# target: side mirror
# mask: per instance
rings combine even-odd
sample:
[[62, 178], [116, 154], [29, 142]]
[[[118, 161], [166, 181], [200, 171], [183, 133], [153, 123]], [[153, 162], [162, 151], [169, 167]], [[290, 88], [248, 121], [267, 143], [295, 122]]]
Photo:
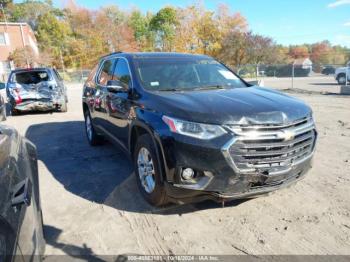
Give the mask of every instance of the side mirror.
[[0, 90], [5, 89], [6, 85], [5, 83], [1, 82], [0, 83]]
[[126, 91], [126, 88], [124, 87], [122, 82], [118, 80], [108, 80], [107, 83], [107, 90], [111, 92], [122, 92]]
[[264, 81], [262, 80], [255, 80], [253, 81], [247, 81], [248, 84], [252, 86], [258, 86], [263, 87], [264, 85]]

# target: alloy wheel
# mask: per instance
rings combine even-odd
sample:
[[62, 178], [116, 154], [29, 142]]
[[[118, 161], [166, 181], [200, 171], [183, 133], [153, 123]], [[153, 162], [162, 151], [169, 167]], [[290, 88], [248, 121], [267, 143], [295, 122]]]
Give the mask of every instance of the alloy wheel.
[[338, 82], [341, 84], [345, 84], [345, 80], [346, 81], [344, 76], [340, 76], [338, 79]]
[[141, 183], [145, 191], [150, 194], [154, 191], [155, 187], [155, 172], [152, 158], [150, 152], [144, 147], [142, 147], [139, 151], [137, 160], [138, 172]]
[[93, 140], [92, 139], [92, 126], [91, 119], [89, 114], [87, 114], [85, 122], [86, 126], [86, 130], [89, 141]]

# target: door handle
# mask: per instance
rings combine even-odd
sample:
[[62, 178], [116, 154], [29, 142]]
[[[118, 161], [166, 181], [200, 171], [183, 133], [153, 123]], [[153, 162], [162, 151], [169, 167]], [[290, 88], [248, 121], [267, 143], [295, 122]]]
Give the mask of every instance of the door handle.
[[30, 205], [31, 201], [31, 194], [30, 196], [31, 185], [30, 181], [28, 178], [15, 185], [12, 191], [12, 196], [11, 203], [12, 207], [18, 207], [24, 204], [28, 206]]

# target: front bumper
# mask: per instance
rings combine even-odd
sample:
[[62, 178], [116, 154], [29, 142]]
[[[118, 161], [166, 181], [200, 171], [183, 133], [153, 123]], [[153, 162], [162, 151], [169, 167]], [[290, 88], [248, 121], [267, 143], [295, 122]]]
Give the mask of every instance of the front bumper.
[[[174, 134], [173, 136], [159, 138], [161, 150], [163, 156], [166, 176], [165, 187], [168, 196], [172, 202], [179, 203], [195, 202], [209, 199], [220, 202], [236, 199], [250, 198], [269, 193], [278, 189], [289, 186], [303, 178], [312, 165], [312, 157], [313, 153], [308, 157], [291, 166], [288, 170], [274, 174], [267, 175], [258, 171], [249, 173], [242, 173], [233, 168], [223, 150], [228, 141], [233, 138], [229, 134], [211, 141], [206, 141], [198, 140]], [[180, 173], [182, 169], [187, 167], [191, 168], [202, 174], [206, 179], [196, 185], [187, 184], [182, 181]]]
[[279, 189], [285, 188], [291, 186], [302, 179], [303, 179], [308, 170], [312, 167], [311, 164], [312, 161], [307, 161], [302, 167], [294, 172], [288, 175], [285, 179], [280, 181], [273, 184], [262, 186], [251, 186], [251, 178], [248, 176], [242, 179], [242, 183], [236, 185], [235, 190], [226, 190], [227, 188], [223, 187], [222, 191], [218, 191], [194, 190], [182, 188], [175, 186], [171, 183], [166, 182], [165, 187], [167, 194], [170, 200], [175, 203], [182, 204], [189, 203], [198, 202], [206, 200], [212, 200], [216, 202], [223, 202], [240, 199], [246, 199], [253, 198], [271, 193]]

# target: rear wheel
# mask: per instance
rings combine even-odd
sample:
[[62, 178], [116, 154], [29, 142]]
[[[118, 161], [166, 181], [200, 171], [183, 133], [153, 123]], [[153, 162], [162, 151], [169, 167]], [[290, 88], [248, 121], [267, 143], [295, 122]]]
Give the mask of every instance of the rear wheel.
[[4, 103], [2, 110], [2, 112], [0, 114], [1, 114], [0, 119], [1, 117], [0, 121], [5, 121], [6, 119], [6, 106]]
[[344, 85], [346, 82], [346, 75], [344, 74], [339, 74], [339, 77], [338, 75], [337, 79], [339, 85]]
[[91, 146], [94, 146], [99, 145], [102, 143], [103, 139], [103, 137], [97, 134], [93, 125], [92, 120], [90, 114], [88, 110], [86, 110], [85, 113], [85, 128], [88, 141]]
[[146, 134], [139, 137], [136, 144], [134, 152], [134, 168], [138, 186], [141, 192], [144, 197], [151, 205], [158, 206], [162, 206], [167, 205], [168, 201], [164, 187], [161, 177], [161, 170], [159, 170], [159, 166], [158, 159], [156, 153], [155, 146], [150, 135]]

